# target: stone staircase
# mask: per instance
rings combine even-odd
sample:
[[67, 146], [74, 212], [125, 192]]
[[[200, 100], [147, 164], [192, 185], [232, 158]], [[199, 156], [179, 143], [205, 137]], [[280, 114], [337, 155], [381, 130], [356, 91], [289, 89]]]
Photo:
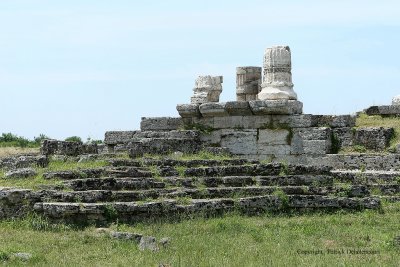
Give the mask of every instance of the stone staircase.
[[[330, 170], [331, 168], [300, 165], [289, 165], [278, 163], [263, 164], [258, 161], [238, 159], [226, 160], [197, 160], [151, 159], [111, 159], [108, 167], [81, 171], [84, 177], [68, 176], [61, 172], [47, 173], [47, 176], [63, 178], [62, 186], [43, 186], [42, 190], [32, 192], [34, 201], [33, 209], [52, 220], [79, 223], [95, 223], [99, 224], [112, 221], [135, 222], [151, 219], [155, 220], [197, 215], [207, 216], [233, 211], [249, 214], [256, 214], [268, 211], [277, 212], [312, 210], [332, 210], [343, 209], [356, 210], [381, 208], [381, 198], [396, 201], [400, 196], [400, 172], [367, 171], [363, 172]], [[86, 174], [96, 174], [92, 178]]]

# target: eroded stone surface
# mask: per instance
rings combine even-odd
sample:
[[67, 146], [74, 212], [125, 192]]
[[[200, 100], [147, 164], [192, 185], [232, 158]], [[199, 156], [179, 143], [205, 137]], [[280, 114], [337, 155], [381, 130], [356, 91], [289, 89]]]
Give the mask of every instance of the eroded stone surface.
[[400, 104], [400, 95], [398, 95], [392, 98], [392, 105], [394, 105], [399, 106]]
[[274, 115], [297, 114], [302, 114], [303, 106], [302, 102], [294, 100], [282, 99], [277, 99], [273, 100], [258, 100], [249, 102], [252, 113], [256, 115], [270, 115], [268, 114]]
[[33, 177], [37, 175], [37, 171], [35, 169], [31, 168], [24, 168], [22, 169], [12, 170], [7, 172], [5, 175], [5, 178], [11, 179], [14, 178], [28, 178]]
[[261, 86], [261, 77], [262, 67], [236, 67], [236, 91], [237, 101], [248, 101], [257, 99], [257, 95], [261, 89], [260, 84]]
[[258, 95], [258, 99], [263, 100], [277, 100], [282, 99], [293, 100], [297, 100], [297, 94], [293, 91], [293, 87], [291, 69], [291, 52], [289, 46], [273, 46], [272, 48], [267, 48], [264, 55], [263, 74], [263, 80], [261, 86], [261, 91]]
[[42, 141], [41, 148], [41, 153], [47, 156], [50, 155], [56, 155], [77, 156], [83, 154], [97, 154], [98, 152], [97, 148], [97, 144], [84, 144], [80, 142], [66, 141], [62, 141], [47, 139]]
[[382, 150], [388, 147], [390, 143], [390, 141], [394, 134], [394, 128], [374, 127], [363, 127], [357, 129], [355, 133], [354, 139], [354, 143], [358, 145], [363, 145], [365, 148], [375, 150]]
[[199, 104], [178, 104], [176, 108], [179, 114], [182, 118], [189, 118], [196, 117], [200, 117], [201, 115], [199, 108]]
[[227, 116], [228, 114], [228, 112], [226, 110], [226, 103], [203, 103], [205, 104], [201, 104], [199, 108], [201, 113], [203, 117], [216, 117]]
[[222, 87], [223, 77], [221, 76], [212, 76], [209, 75], [205, 76], [199, 76], [196, 80], [194, 90], [193, 88], [194, 93], [193, 97], [191, 99], [191, 104], [201, 104], [211, 102], [219, 102], [219, 97], [222, 91]]
[[148, 118], [144, 117], [141, 121], [141, 131], [161, 131], [176, 130], [182, 128], [183, 128], [183, 122], [182, 118], [162, 117], [152, 118]]
[[229, 101], [231, 102], [226, 102], [225, 108], [227, 113], [231, 116], [241, 116], [252, 115], [252, 114], [249, 103], [244, 101]]

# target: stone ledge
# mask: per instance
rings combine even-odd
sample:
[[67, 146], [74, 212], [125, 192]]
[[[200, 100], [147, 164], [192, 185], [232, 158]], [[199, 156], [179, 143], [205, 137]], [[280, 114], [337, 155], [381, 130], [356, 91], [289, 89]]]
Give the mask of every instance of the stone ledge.
[[368, 115], [373, 115], [392, 116], [400, 116], [400, 105], [384, 105], [382, 106], [372, 106], [364, 110], [364, 112]]
[[199, 117], [201, 116], [200, 110], [198, 104], [178, 104], [176, 108], [179, 114], [182, 118], [186, 118]]
[[249, 103], [252, 113], [256, 115], [285, 115], [298, 114], [302, 114], [303, 110], [303, 103], [299, 101], [293, 100], [257, 100], [253, 101], [249, 101]]
[[251, 111], [249, 103], [244, 101], [229, 101], [231, 102], [227, 102], [225, 107], [227, 112], [230, 116], [236, 116], [240, 115], [244, 116], [248, 115], [252, 115], [252, 111]]
[[204, 117], [216, 117], [227, 116], [228, 114], [228, 112], [226, 110], [226, 103], [203, 103], [205, 104], [201, 104], [199, 108], [200, 110], [201, 115]]

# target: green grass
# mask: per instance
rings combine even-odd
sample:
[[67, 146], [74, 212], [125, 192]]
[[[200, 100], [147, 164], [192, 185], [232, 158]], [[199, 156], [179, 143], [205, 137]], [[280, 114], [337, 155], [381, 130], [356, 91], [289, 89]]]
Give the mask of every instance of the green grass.
[[[222, 217], [207, 219], [199, 218], [172, 223], [142, 223], [131, 226], [118, 224], [110, 226], [115, 230], [132, 232], [155, 236], [158, 240], [164, 237], [171, 237], [170, 246], [157, 252], [139, 251], [134, 242], [113, 240], [103, 234], [96, 234], [94, 226], [81, 229], [61, 224], [53, 225], [37, 216], [21, 220], [0, 222], [0, 262], [16, 266], [24, 266], [22, 261], [10, 258], [11, 253], [22, 252], [32, 253], [33, 258], [27, 263], [31, 266], [157, 266], [161, 263], [171, 266], [398, 266], [400, 249], [394, 245], [393, 239], [400, 234], [398, 226], [400, 207], [400, 203], [385, 204], [384, 213], [377, 211], [370, 211], [351, 213], [345, 212], [297, 215], [297, 216], [269, 214], [256, 217], [249, 217], [232, 214]], [[378, 254], [354, 255], [347, 253], [350, 248], [369, 251], [377, 251]], [[344, 254], [328, 254], [328, 250], [341, 251], [343, 248]], [[323, 255], [303, 254], [311, 251], [322, 251]]]
[[5, 179], [5, 170], [0, 168], [0, 186], [7, 187], [21, 187], [26, 188], [37, 189], [39, 185], [50, 184], [60, 184], [62, 180], [54, 179], [44, 179], [42, 175], [46, 172], [59, 171], [68, 170], [72, 170], [79, 171], [80, 169], [97, 168], [107, 166], [109, 163], [105, 161], [94, 161], [80, 162], [82, 163], [71, 161], [50, 161], [48, 167], [44, 168], [35, 168], [38, 173], [35, 177], [29, 178], [21, 178]]
[[362, 113], [357, 117], [356, 122], [356, 127], [390, 127], [394, 128], [395, 132], [395, 136], [391, 141], [390, 146], [392, 147], [398, 144], [400, 144], [400, 118], [392, 117], [383, 117], [378, 115], [374, 116], [369, 116], [363, 113]]

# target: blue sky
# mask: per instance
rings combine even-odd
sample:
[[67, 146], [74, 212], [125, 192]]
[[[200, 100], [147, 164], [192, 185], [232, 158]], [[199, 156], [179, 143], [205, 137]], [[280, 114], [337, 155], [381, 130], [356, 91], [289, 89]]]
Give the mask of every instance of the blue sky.
[[400, 1], [271, 1], [267, 0], [229, 1], [201, 1], [71, 0], [65, 1], [43, 0], [0, 0], [0, 91], [1, 101], [0, 132], [11, 132], [31, 138], [42, 133], [60, 139], [74, 135], [102, 139], [106, 130], [138, 130], [141, 117], [164, 116], [178, 116], [175, 107], [177, 103], [189, 103], [196, 76], [209, 74], [225, 76], [221, 101], [235, 100], [235, 66], [261, 66], [265, 48], [279, 44], [290, 45], [292, 52], [292, 68], [294, 88], [303, 104], [305, 113], [322, 114], [345, 114], [354, 113], [374, 104], [390, 104], [392, 96], [400, 94]]

